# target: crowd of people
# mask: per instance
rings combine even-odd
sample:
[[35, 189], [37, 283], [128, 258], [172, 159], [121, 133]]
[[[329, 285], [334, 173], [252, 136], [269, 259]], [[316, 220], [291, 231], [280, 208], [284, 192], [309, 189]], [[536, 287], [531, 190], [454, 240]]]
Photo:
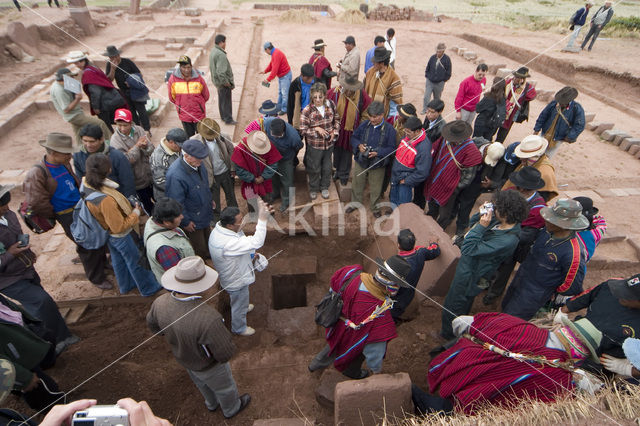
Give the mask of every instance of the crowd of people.
[[[246, 320], [253, 307], [249, 290], [257, 272], [268, 268], [268, 259], [258, 252], [265, 243], [267, 224], [278, 198], [282, 215], [296, 205], [294, 174], [302, 148], [310, 200], [328, 199], [331, 184], [352, 185], [352, 202], [344, 208], [347, 214], [363, 207], [367, 187], [370, 211], [376, 219], [391, 213], [381, 202], [387, 196], [392, 207], [413, 202], [445, 230], [455, 221], [454, 241], [462, 253], [443, 305], [438, 347], [427, 371], [428, 393], [414, 386], [414, 401], [421, 412], [461, 410], [470, 414], [483, 401], [504, 405], [524, 395], [548, 402], [576, 387], [593, 389], [593, 378], [576, 367], [604, 374], [638, 377], [638, 345], [630, 341], [640, 323], [640, 276], [607, 281], [589, 290], [582, 288], [587, 266], [608, 225], [588, 197], [560, 198], [552, 157], [562, 144], [576, 143], [586, 123], [576, 88], [562, 87], [536, 119], [529, 136], [517, 141], [508, 139], [512, 125], [525, 126], [536, 91], [525, 65], [487, 85], [487, 65], [482, 63], [459, 84], [453, 107], [456, 119], [446, 122], [442, 91], [454, 72], [443, 42], [427, 61], [421, 119], [414, 104], [403, 102], [403, 82], [395, 70], [397, 54], [395, 30], [389, 29], [385, 36], [376, 36], [365, 57], [364, 78], [360, 80], [360, 52], [352, 35], [344, 38], [345, 53], [333, 70], [322, 39], [314, 40], [312, 54], [295, 79], [285, 53], [268, 40], [262, 47], [271, 60], [263, 73], [265, 87], [278, 77], [277, 102], [265, 101], [236, 144], [205, 111], [210, 92], [203, 75], [184, 54], [167, 74], [168, 99], [175, 105], [182, 128], [172, 128], [154, 145], [147, 109], [148, 90], [137, 66], [114, 46], [106, 47], [107, 69], [99, 70], [82, 51], [71, 51], [66, 59], [80, 70], [79, 87], [70, 68], [60, 68], [50, 89], [52, 103], [73, 134], [50, 133], [41, 142], [44, 157], [27, 172], [19, 214], [32, 231], [43, 234], [59, 223], [74, 245], [89, 282], [104, 291], [114, 287], [104, 271], [111, 268], [121, 294], [137, 289], [142, 296], [156, 296], [146, 319], [151, 332], [164, 335], [178, 363], [186, 369], [211, 412], [220, 407], [224, 418], [232, 418], [249, 405], [252, 396], [238, 392], [229, 363], [236, 350], [231, 335], [252, 336], [256, 331]], [[329, 291], [343, 301], [339, 318], [326, 328], [326, 344], [308, 365], [311, 372], [333, 366], [352, 380], [383, 372], [383, 360], [414, 294], [425, 263], [439, 256], [441, 247], [431, 241], [417, 241], [411, 228], [399, 231], [397, 255], [376, 260], [377, 269], [367, 273], [361, 265], [347, 265], [333, 273]], [[54, 379], [44, 372], [67, 347], [81, 340], [69, 330], [50, 295], [43, 289], [35, 265], [37, 257], [25, 237], [16, 213], [9, 209], [13, 185], [0, 186], [0, 325], [3, 329], [0, 356], [12, 362], [16, 372], [13, 387], [34, 410], [47, 409], [62, 396]], [[217, 91], [220, 119], [233, 125], [231, 94], [235, 86], [224, 35], [218, 34], [209, 58], [211, 80]], [[207, 304], [217, 280], [230, 297], [231, 323], [226, 326], [219, 312]], [[243, 234], [244, 216], [236, 200], [235, 181], [240, 181], [239, 193], [258, 219], [254, 235]], [[552, 331], [528, 322], [540, 312], [557, 310]], [[484, 292], [485, 311], [470, 317], [475, 297]], [[89, 97], [91, 114], [87, 116], [79, 105], [83, 92]], [[491, 201], [472, 211], [482, 193], [492, 193]], [[571, 322], [567, 314], [585, 308], [588, 314]]]

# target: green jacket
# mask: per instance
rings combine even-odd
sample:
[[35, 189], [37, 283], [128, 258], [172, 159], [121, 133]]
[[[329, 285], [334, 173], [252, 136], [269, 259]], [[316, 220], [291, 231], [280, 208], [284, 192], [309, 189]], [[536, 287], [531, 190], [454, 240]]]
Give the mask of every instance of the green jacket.
[[232, 89], [235, 87], [232, 69], [227, 57], [227, 53], [220, 47], [216, 45], [211, 51], [209, 59], [209, 65], [212, 82], [218, 88], [226, 85], [230, 85]]

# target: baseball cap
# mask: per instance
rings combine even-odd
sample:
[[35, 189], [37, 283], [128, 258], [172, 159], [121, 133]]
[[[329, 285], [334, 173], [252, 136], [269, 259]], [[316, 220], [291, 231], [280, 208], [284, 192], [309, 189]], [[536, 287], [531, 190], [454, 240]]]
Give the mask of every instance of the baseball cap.
[[187, 56], [187, 55], [183, 55], [178, 58], [177, 63], [182, 64], [186, 64], [191, 65], [192, 63], [190, 57]]
[[608, 281], [609, 287], [613, 296], [619, 299], [632, 300], [640, 300], [640, 274], [637, 274], [627, 279], [613, 279]]
[[348, 44], [354, 45], [356, 44], [355, 39], [353, 36], [349, 35], [350, 36], [347, 36], [343, 42], [343, 43]]
[[71, 76], [74, 76], [78, 74], [76, 73], [71, 72], [71, 70], [67, 68], [61, 68], [56, 71], [55, 76], [57, 81], [62, 81], [65, 74], [67, 74]]
[[115, 121], [123, 121], [129, 123], [131, 123], [132, 119], [132, 115], [130, 111], [128, 109], [120, 108], [115, 111], [114, 120]]

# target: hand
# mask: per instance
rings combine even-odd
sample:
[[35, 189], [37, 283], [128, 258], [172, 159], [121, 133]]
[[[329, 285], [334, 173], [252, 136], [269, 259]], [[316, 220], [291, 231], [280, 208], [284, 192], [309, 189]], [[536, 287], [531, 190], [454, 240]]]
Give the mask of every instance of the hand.
[[366, 149], [366, 148], [365, 144], [360, 144], [359, 143], [358, 148], [360, 152], [364, 152]]
[[271, 83], [266, 79], [264, 80], [263, 80], [262, 84], [264, 85], [268, 85]]
[[59, 426], [65, 424], [70, 424], [72, 415], [77, 411], [84, 410], [92, 406], [96, 405], [97, 401], [94, 399], [82, 399], [63, 405], [55, 405], [48, 413], [40, 424], [40, 426]]
[[261, 176], [259, 176], [255, 178], [254, 182], [258, 184], [262, 184], [264, 182], [264, 178]]
[[539, 131], [534, 131], [533, 134], [535, 135], [537, 135], [541, 132]]
[[612, 372], [623, 376], [632, 377], [632, 369], [633, 367], [629, 360], [616, 358], [607, 354], [603, 354], [600, 358], [602, 365], [608, 370]]
[[461, 111], [456, 111], [456, 112], [455, 116], [456, 120], [460, 120], [462, 117]]
[[265, 74], [267, 73], [263, 71], [260, 71], [258, 74], [260, 75]]
[[236, 176], [236, 172], [234, 171], [230, 171], [230, 175], [233, 180]]
[[490, 188], [492, 184], [492, 182], [488, 177], [484, 177], [482, 181], [481, 182], [481, 186], [484, 188]]
[[231, 84], [227, 83], [228, 84], [224, 84], [223, 87], [230, 88], [231, 86]]
[[98, 115], [102, 112], [98, 109], [94, 109], [95, 114]]
[[368, 158], [372, 158], [377, 156], [377, 152], [373, 151], [371, 151], [368, 156]]
[[324, 138], [325, 137], [329, 135], [329, 134], [326, 130], [321, 127], [316, 127], [314, 128], [317, 133]]
[[119, 58], [114, 58], [112, 61], [110, 58], [109, 62], [114, 66], [118, 66], [121, 62], [121, 58], [117, 57]]
[[131, 426], [169, 426], [172, 424], [165, 419], [160, 418], [154, 415], [146, 401], [137, 402], [130, 398], [126, 398], [118, 400], [117, 405], [126, 410], [129, 414], [129, 422]]
[[188, 225], [183, 228], [185, 231], [191, 233], [195, 231], [195, 225], [193, 221], [190, 221]]
[[266, 221], [269, 217], [271, 213], [270, 209], [268, 204], [264, 202], [261, 198], [257, 198], [258, 210], [258, 219], [261, 220]]
[[561, 309], [560, 308], [554, 317], [553, 322], [553, 324], [563, 324], [563, 319], [566, 320], [568, 320], [568, 315]]
[[148, 139], [146, 134], [139, 138], [136, 144], [139, 148], [146, 148], [148, 143]]
[[29, 245], [22, 247], [18, 247], [20, 243], [19, 241], [11, 245], [7, 251], [14, 256], [16, 256], [21, 253], [29, 249], [31, 245]]
[[486, 228], [487, 227], [488, 227], [491, 221], [493, 215], [493, 211], [489, 210], [486, 214], [481, 215], [479, 222], [480, 225]]
[[216, 208], [216, 204], [215, 200], [212, 200], [212, 208], [214, 209]]

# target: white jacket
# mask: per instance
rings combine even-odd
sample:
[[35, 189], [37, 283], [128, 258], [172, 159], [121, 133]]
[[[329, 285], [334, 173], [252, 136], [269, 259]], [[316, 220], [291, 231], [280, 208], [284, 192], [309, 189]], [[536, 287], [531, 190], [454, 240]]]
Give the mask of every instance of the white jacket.
[[211, 257], [215, 268], [219, 274], [220, 284], [225, 290], [236, 291], [255, 282], [252, 257], [256, 250], [263, 246], [266, 235], [266, 220], [259, 220], [256, 226], [256, 233], [251, 236], [245, 236], [243, 232], [235, 232], [223, 226], [218, 222], [210, 235], [208, 244]]

